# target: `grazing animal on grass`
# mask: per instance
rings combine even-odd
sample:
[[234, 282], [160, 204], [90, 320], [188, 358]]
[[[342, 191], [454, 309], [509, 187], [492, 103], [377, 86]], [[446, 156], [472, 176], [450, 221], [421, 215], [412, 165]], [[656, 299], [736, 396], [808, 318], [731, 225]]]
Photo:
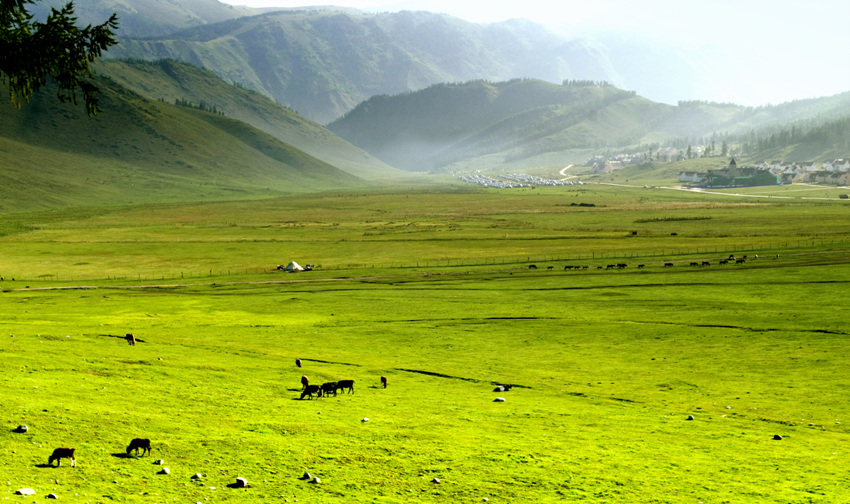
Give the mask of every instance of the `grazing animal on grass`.
[[307, 376], [303, 375], [302, 376], [301, 378], [302, 390], [307, 388], [309, 384], [309, 379]]
[[708, 261], [702, 261], [701, 265], [704, 266], [710, 266], [710, 262]]
[[149, 439], [137, 438], [133, 438], [130, 443], [126, 450], [127, 455], [129, 455], [131, 451], [135, 450], [137, 457], [138, 455], [139, 449], [142, 449], [142, 456], [146, 453], [150, 456], [151, 448], [151, 443]]
[[380, 379], [380, 381], [384, 389], [386, 389], [388, 384], [388, 382], [387, 377], [383, 376], [381, 376]]
[[336, 390], [337, 388], [337, 382], [328, 382], [320, 385], [321, 392], [320, 397], [325, 397], [332, 392], [335, 397], [337, 394]]
[[343, 390], [348, 389], [348, 393], [353, 393], [354, 380], [341, 380], [336, 382], [336, 386], [334, 392], [336, 395], [336, 390], [342, 389]]
[[720, 260], [719, 263], [721, 265], [726, 265], [728, 264], [728, 260], [724, 259], [725, 260]]
[[740, 265], [745, 263], [745, 259], [741, 258], [742, 259], [737, 259], [735, 262], [736, 265]]
[[136, 340], [133, 334], [131, 333], [127, 333], [124, 338], [127, 342], [130, 345], [135, 346], [136, 342]]
[[671, 262], [665, 262], [664, 265], [666, 267], [672, 267], [675, 265]]
[[300, 368], [301, 366], [302, 368], [302, 363], [301, 359], [296, 359], [296, 366]]
[[537, 268], [537, 266], [533, 264], [532, 264], [527, 267], [530, 269], [536, 270]]
[[65, 447], [55, 449], [52, 454], [49, 458], [48, 464], [51, 466], [54, 460], [57, 462], [57, 467], [61, 465], [61, 458], [70, 458], [72, 467], [76, 467], [75, 454], [75, 448], [63, 448]]
[[303, 400], [305, 396], [309, 396], [310, 400], [311, 399], [313, 398], [313, 394], [318, 394], [321, 390], [319, 386], [317, 385], [308, 385], [304, 390], [299, 398]]

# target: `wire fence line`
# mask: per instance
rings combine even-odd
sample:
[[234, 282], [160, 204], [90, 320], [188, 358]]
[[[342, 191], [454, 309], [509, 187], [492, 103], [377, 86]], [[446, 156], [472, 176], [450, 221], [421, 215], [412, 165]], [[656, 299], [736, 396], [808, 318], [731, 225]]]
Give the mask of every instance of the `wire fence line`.
[[[619, 261], [637, 259], [646, 261], [656, 258], [675, 260], [710, 254], [724, 256], [749, 253], [771, 255], [780, 250], [804, 249], [828, 246], [847, 247], [850, 241], [811, 239], [790, 241], [779, 244], [753, 245], [736, 245], [725, 247], [672, 248], [653, 251], [603, 252], [593, 252], [576, 254], [486, 258], [451, 258], [440, 260], [414, 261], [393, 261], [389, 263], [353, 263], [315, 266], [315, 271], [378, 270], [468, 267], [527, 266], [533, 264], [548, 264], [558, 262], [566, 266], [582, 264], [578, 266], [605, 266], [593, 261]], [[118, 281], [161, 282], [223, 277], [258, 275], [286, 272], [274, 267], [258, 267], [233, 269], [208, 269], [200, 271], [186, 271], [167, 273], [138, 273], [132, 275], [78, 276], [55, 273], [42, 274], [35, 277], [0, 277], [0, 288], [15, 286], [25, 282], [49, 282]]]

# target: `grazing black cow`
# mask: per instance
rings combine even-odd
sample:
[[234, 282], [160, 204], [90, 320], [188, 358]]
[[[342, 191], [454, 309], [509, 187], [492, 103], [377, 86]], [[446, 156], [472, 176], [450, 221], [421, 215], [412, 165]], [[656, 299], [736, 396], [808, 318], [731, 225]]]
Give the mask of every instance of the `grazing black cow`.
[[666, 267], [672, 267], [675, 265], [671, 262], [665, 262], [664, 265]]
[[726, 265], [728, 264], [728, 260], [723, 259], [725, 260], [719, 260], [719, 265]]
[[136, 342], [136, 340], [133, 334], [131, 333], [127, 333], [124, 338], [128, 343], [130, 345], [135, 346]]
[[311, 399], [313, 398], [313, 394], [317, 394], [319, 393], [321, 389], [320, 389], [319, 385], [308, 385], [304, 390], [299, 398], [303, 400], [305, 396], [309, 396], [310, 400]]
[[701, 265], [704, 266], [710, 266], [710, 262], [708, 261], [702, 261]]
[[553, 266], [549, 266], [548, 265], [547, 270], [551, 270], [555, 267]]
[[627, 267], [627, 264], [625, 263], [618, 263], [617, 266], [618, 269], [622, 269]]
[[736, 265], [740, 265], [745, 263], [745, 259], [741, 258], [742, 259], [737, 259], [735, 262]]
[[640, 270], [640, 268], [644, 268], [645, 266], [645, 264], [640, 264], [637, 266]]
[[337, 394], [336, 390], [337, 388], [337, 382], [329, 382], [323, 383], [320, 387], [321, 393], [320, 391], [319, 397], [325, 397], [332, 393], [335, 397]]
[[605, 269], [608, 270], [614, 269], [615, 267], [615, 265], [613, 264], [608, 264]]
[[380, 380], [383, 387], [384, 388], [386, 389], [388, 384], [388, 381], [386, 377], [385, 376], [381, 376]]
[[61, 458], [70, 458], [72, 467], [76, 467], [75, 454], [75, 448], [56, 448], [53, 452], [49, 459], [48, 464], [51, 466], [54, 460], [57, 462], [57, 467], [61, 465]]
[[353, 393], [354, 380], [341, 380], [336, 382], [336, 386], [334, 392], [336, 395], [336, 390], [343, 390], [347, 389], [349, 393]]
[[148, 455], [150, 455], [151, 449], [151, 443], [149, 439], [137, 438], [132, 439], [129, 445], [126, 450], [127, 455], [129, 455], [131, 451], [135, 450], [137, 457], [138, 455], [139, 449], [142, 449], [142, 456], [146, 451]]
[[528, 266], [528, 269], [531, 269], [536, 270], [537, 268], [537, 266], [533, 264], [532, 264]]
[[296, 359], [296, 366], [300, 368], [301, 366], [302, 368], [302, 363], [301, 359]]
[[303, 375], [302, 376], [301, 378], [302, 390], [307, 388], [309, 385], [309, 379], [307, 376]]
[[573, 266], [564, 266], [564, 270], [566, 271], [567, 270], [572, 270], [573, 268]]
[[692, 267], [696, 267], [700, 265], [699, 264], [698, 262], [690, 262], [690, 266]]

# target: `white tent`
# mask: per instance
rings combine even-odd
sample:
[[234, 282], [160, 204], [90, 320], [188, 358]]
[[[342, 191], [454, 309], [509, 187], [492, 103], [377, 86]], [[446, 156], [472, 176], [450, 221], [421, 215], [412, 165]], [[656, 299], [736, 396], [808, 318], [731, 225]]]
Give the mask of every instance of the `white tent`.
[[304, 269], [299, 265], [297, 263], [293, 261], [288, 264], [287, 265], [284, 269], [285, 271], [290, 272], [294, 272], [303, 271]]

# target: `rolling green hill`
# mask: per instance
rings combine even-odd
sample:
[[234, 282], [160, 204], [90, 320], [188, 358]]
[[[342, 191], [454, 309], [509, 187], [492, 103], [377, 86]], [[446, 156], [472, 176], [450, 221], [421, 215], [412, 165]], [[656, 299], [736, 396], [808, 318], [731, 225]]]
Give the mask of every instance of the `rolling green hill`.
[[5, 212], [59, 207], [178, 201], [197, 201], [261, 197], [352, 186], [363, 183], [360, 179], [342, 171], [242, 122], [213, 113], [149, 100], [105, 78], [100, 78], [102, 111], [96, 118], [88, 119], [82, 107], [59, 103], [49, 90], [38, 93], [18, 111], [7, 101], [0, 104], [0, 202]]
[[[612, 86], [584, 81], [556, 85], [532, 79], [493, 83], [485, 81], [435, 85], [418, 92], [371, 98], [328, 126], [330, 130], [393, 165], [403, 169], [432, 171], [454, 169], [520, 167], [574, 163], [577, 155], [591, 150], [634, 149], [639, 145], [684, 139], [696, 140], [713, 134], [736, 135], [785, 127], [792, 123], [815, 125], [828, 119], [845, 117], [850, 109], [850, 93], [768, 107], [751, 108], [728, 104], [689, 102], [674, 106], [656, 103]], [[808, 154], [808, 160], [842, 153], [821, 142], [816, 148], [820, 155], [812, 155], [813, 147], [802, 145], [794, 151]]]
[[227, 116], [251, 125], [317, 158], [358, 177], [369, 179], [385, 179], [398, 175], [398, 171], [360, 149], [343, 140], [323, 127], [274, 102], [261, 93], [225, 83], [211, 71], [173, 60], [146, 61], [140, 60], [106, 60], [98, 63], [97, 72], [108, 76], [122, 85], [150, 99], [174, 103], [179, 100], [191, 102], [196, 105], [204, 103], [208, 109], [213, 107]]
[[459, 162], [498, 154], [501, 162], [521, 160], [552, 152], [602, 146], [603, 142], [628, 143], [639, 140], [645, 131], [645, 124], [668, 112], [671, 107], [654, 103], [613, 87], [582, 83], [578, 85], [557, 85], [537, 80], [527, 79], [495, 83], [481, 81], [433, 86], [420, 92], [391, 96], [377, 96], [363, 103], [342, 118], [330, 124], [329, 129], [397, 167], [412, 170], [434, 170]]

